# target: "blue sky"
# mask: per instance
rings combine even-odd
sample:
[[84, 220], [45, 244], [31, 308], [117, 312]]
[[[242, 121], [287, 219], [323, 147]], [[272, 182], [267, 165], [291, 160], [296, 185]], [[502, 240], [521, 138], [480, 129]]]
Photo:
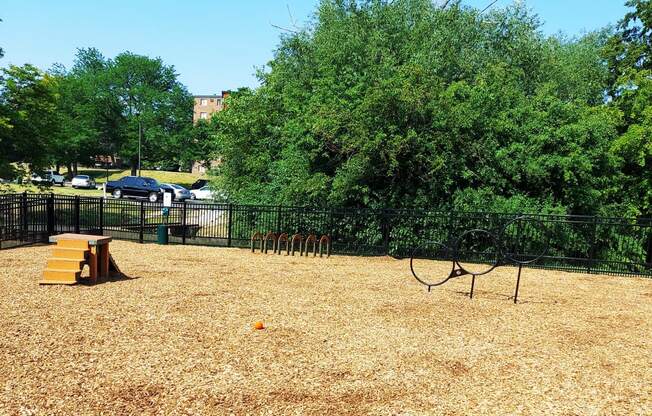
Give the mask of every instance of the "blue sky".
[[[182, 81], [193, 94], [215, 93], [225, 89], [257, 85], [254, 70], [270, 60], [281, 33], [272, 24], [288, 27], [292, 24], [288, 8], [298, 25], [305, 24], [315, 9], [318, 0], [197, 0], [193, 1], [167, 0], [113, 0], [107, 1], [83, 0], [2, 0], [0, 11], [0, 45], [5, 51], [5, 57], [0, 61], [0, 65], [31, 63], [42, 68], [49, 68], [54, 62], [70, 66], [77, 48], [95, 46], [110, 58], [125, 50], [152, 56], [159, 56], [168, 64], [174, 65]], [[544, 23], [543, 29], [546, 34], [561, 32], [571, 36], [617, 22], [625, 13], [624, 0], [525, 0], [526, 4], [538, 14]], [[492, 0], [463, 0], [464, 4], [483, 8]], [[511, 4], [513, 0], [499, 0], [495, 6]]]

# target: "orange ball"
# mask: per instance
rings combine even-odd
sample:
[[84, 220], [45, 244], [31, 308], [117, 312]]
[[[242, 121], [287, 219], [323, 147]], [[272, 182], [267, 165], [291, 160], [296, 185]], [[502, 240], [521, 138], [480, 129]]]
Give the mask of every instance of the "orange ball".
[[254, 324], [254, 328], [257, 330], [261, 330], [265, 328], [265, 327], [262, 321], [259, 321]]

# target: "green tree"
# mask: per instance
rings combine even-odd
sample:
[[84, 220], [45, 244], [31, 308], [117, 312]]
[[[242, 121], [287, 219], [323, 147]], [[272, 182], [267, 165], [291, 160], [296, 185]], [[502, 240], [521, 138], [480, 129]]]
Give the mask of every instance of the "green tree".
[[618, 31], [610, 40], [605, 49], [605, 56], [609, 64], [611, 80], [610, 94], [614, 106], [622, 112], [623, 120], [620, 131], [621, 135], [613, 142], [613, 150], [625, 160], [624, 172], [625, 178], [620, 188], [636, 212], [648, 216], [652, 215], [652, 37], [652, 2], [648, 0], [629, 0], [626, 4], [632, 9], [618, 25]]
[[59, 110], [61, 121], [61, 134], [57, 141], [57, 162], [72, 165], [74, 171], [77, 162], [86, 162], [94, 155], [117, 155], [129, 162], [134, 176], [138, 166], [139, 126], [143, 132], [142, 148], [143, 164], [160, 164], [168, 166], [179, 162], [180, 143], [187, 139], [192, 117], [192, 97], [178, 80], [173, 67], [167, 66], [160, 60], [125, 52], [112, 59], [105, 58], [96, 48], [79, 49], [71, 71], [59, 68], [56, 72], [60, 77], [60, 91]]
[[525, 8], [515, 6], [486, 13], [454, 3], [444, 10], [427, 0], [321, 1], [314, 22], [302, 32], [285, 34], [265, 72], [260, 72], [261, 87], [232, 97], [217, 118], [217, 138], [223, 159], [217, 180], [237, 202], [382, 207], [454, 207], [462, 209], [541, 210], [590, 213], [609, 210], [618, 205], [619, 160], [610, 150], [621, 114], [603, 105], [609, 74], [600, 53], [608, 37], [606, 32], [593, 33], [577, 40], [543, 36], [539, 29], [540, 23]]
[[188, 127], [183, 133], [179, 135], [180, 139], [176, 144], [176, 151], [178, 163], [184, 167], [190, 167], [194, 161], [203, 161], [214, 160], [219, 155], [215, 132], [216, 128], [214, 119], [208, 120], [198, 120], [196, 124]]
[[19, 163], [25, 163], [30, 164], [32, 169], [44, 168], [49, 165], [52, 143], [52, 134], [57, 128], [56, 97], [57, 84], [55, 78], [41, 71], [32, 65], [27, 64], [23, 66], [10, 66], [2, 70], [2, 77], [0, 77], [0, 119], [4, 120], [0, 128], [0, 176], [15, 176], [15, 171], [12, 164]]
[[107, 78], [109, 92], [121, 110], [121, 136], [116, 144], [117, 152], [131, 162], [132, 174], [136, 174], [138, 159], [139, 128], [143, 129], [142, 152], [144, 160], [153, 163], [162, 163], [179, 158], [173, 152], [177, 148], [176, 143], [181, 140], [192, 120], [193, 98], [178, 80], [178, 76], [173, 67], [164, 65], [160, 58], [155, 59], [126, 52], [119, 55], [109, 63]]

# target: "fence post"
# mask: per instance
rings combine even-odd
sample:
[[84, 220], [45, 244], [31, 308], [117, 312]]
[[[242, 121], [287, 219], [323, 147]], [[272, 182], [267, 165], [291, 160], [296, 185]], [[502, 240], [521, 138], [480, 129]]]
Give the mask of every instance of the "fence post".
[[187, 202], [184, 198], [183, 202], [182, 215], [182, 245], [186, 245], [187, 223], [187, 218], [186, 220], [187, 214]]
[[281, 217], [282, 209], [280, 205], [277, 208], [277, 217], [276, 228], [275, 232], [280, 235], [281, 231]]
[[99, 229], [100, 235], [104, 235], [104, 197], [100, 197], [99, 216]]
[[144, 201], [140, 201], [140, 217], [139, 238], [139, 243], [143, 244], [144, 240], [144, 230], [145, 216]]
[[651, 268], [652, 268], [652, 221], [651, 219], [648, 223], [648, 236], [647, 241], [646, 258], [645, 263], [646, 261], [646, 267]]
[[74, 205], [74, 209], [75, 233], [78, 234], [80, 233], [80, 198], [77, 194], [77, 196], [75, 196]]
[[22, 218], [21, 237], [21, 241], [25, 241], [29, 230], [28, 227], [28, 212], [27, 195], [26, 191], [22, 193], [21, 202], [21, 214]]
[[588, 262], [587, 273], [591, 273], [592, 269], [594, 265], [595, 257], [595, 251], [597, 232], [597, 217], [593, 215], [592, 220], [592, 232], [589, 250], [589, 255]]
[[50, 193], [49, 197], [48, 197], [46, 205], [47, 227], [47, 231], [48, 237], [54, 234], [54, 227], [55, 229], [54, 220], [55, 220], [54, 215], [54, 194]]
[[389, 210], [385, 208], [382, 211], [382, 219], [381, 217], [382, 225], [381, 227], [383, 236], [383, 247], [384, 255], [389, 255], [389, 236], [390, 232], [389, 217]]
[[230, 247], [232, 246], [232, 222], [233, 206], [230, 202], [228, 205], [228, 215], [227, 236], [228, 234], [227, 241], [227, 246]]

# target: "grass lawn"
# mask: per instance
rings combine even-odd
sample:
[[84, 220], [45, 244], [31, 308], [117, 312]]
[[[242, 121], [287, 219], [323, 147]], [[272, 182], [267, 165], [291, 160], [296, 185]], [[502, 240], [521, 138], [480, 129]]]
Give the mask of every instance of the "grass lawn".
[[[142, 170], [142, 176], [153, 178], [162, 183], [174, 183], [188, 188], [198, 179], [207, 177], [205, 175], [183, 172], [175, 172], [152, 170]], [[83, 175], [88, 175], [94, 178], [98, 184], [106, 182], [107, 173], [107, 169], [91, 168], [78, 169], [78, 174]], [[117, 180], [125, 176], [129, 176], [132, 172], [128, 169], [108, 169], [108, 180]], [[62, 174], [66, 175], [67, 171], [64, 167], [62, 170]]]
[[[599, 276], [524, 269], [518, 306], [508, 299], [514, 288], [515, 268], [504, 267], [477, 279], [474, 300], [467, 299], [470, 277], [455, 279], [429, 293], [410, 276], [408, 260], [335, 256], [328, 259], [266, 255], [239, 249], [147, 245], [118, 241], [111, 244], [112, 253], [127, 278], [92, 286], [38, 286], [50, 248], [45, 246], [0, 250], [0, 377], [0, 414], [411, 414], [535, 414], [558, 415], [603, 414], [652, 414], [652, 318], [652, 279]], [[430, 271], [443, 275], [451, 269], [448, 263], [432, 262]], [[266, 330], [253, 330], [255, 321], [265, 321]]]
[[21, 185], [13, 184], [2, 184], [0, 187], [0, 192], [13, 193], [21, 193], [26, 191], [29, 193], [52, 193], [60, 195], [96, 196], [98, 197], [103, 195], [102, 189], [75, 189], [69, 186], [62, 187], [57, 185], [45, 187], [40, 187], [30, 184]]
[[[103, 196], [102, 189], [74, 189], [69, 186], [62, 187], [58, 186], [46, 187], [38, 187], [31, 184], [22, 185], [10, 184], [1, 184], [0, 191], [7, 192], [43, 192], [47, 193], [52, 192], [56, 194], [67, 195], [96, 196]], [[198, 179], [207, 177], [205, 175], [182, 172], [174, 172], [151, 170], [142, 170], [142, 176], [151, 177], [162, 183], [172, 183], [181, 185], [189, 189], [192, 184]], [[94, 178], [99, 185], [103, 184], [106, 180], [107, 170], [103, 169], [87, 168], [78, 170], [78, 174], [83, 175], [88, 175]], [[125, 170], [113, 169], [108, 171], [109, 176], [109, 180], [117, 180], [123, 177], [130, 175], [130, 170]], [[64, 176], [67, 172], [65, 168], [61, 172]]]

